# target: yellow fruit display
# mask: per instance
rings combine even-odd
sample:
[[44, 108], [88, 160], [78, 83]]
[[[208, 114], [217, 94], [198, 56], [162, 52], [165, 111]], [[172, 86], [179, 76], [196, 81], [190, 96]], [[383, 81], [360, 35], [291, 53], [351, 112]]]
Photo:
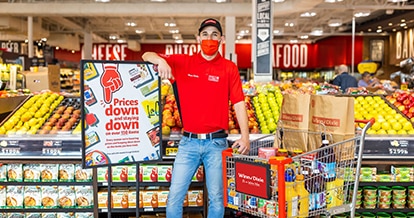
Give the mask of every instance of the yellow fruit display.
[[16, 134], [20, 135], [29, 134], [35, 134], [41, 126], [50, 115], [50, 114], [56, 107], [64, 98], [64, 97], [56, 93], [48, 92], [43, 93], [32, 96], [24, 102], [22, 106], [13, 113], [0, 127], [0, 134], [12, 135]]
[[255, 109], [257, 119], [259, 123], [261, 133], [264, 134], [274, 133], [276, 130], [280, 115], [280, 111], [283, 99], [282, 93], [279, 87], [271, 84], [264, 84], [257, 88], [258, 94], [252, 98], [253, 102], [253, 105]]
[[359, 96], [355, 98], [354, 113], [355, 119], [362, 120], [368, 120], [374, 117], [376, 121], [367, 133], [367, 134], [372, 135], [376, 134], [379, 135], [402, 135], [411, 134], [413, 128], [413, 124], [402, 115], [394, 109], [380, 96]]

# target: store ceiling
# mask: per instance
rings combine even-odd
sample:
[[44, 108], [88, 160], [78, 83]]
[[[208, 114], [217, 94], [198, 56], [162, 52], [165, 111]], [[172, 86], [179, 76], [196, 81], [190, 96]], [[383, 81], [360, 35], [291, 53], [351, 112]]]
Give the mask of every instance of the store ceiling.
[[[132, 40], [142, 43], [157, 43], [174, 42], [175, 37], [180, 37], [185, 42], [194, 42], [199, 24], [205, 18], [212, 17], [221, 21], [225, 30], [226, 16], [234, 16], [236, 20], [236, 36], [241, 40], [250, 40], [251, 34], [251, 24], [252, 4], [251, 0], [231, 0], [227, 3], [217, 3], [213, 0], [167, 0], [163, 2], [153, 2], [149, 0], [112, 0], [107, 3], [97, 2], [89, 0], [0, 0], [0, 40], [18, 40], [27, 38], [27, 16], [33, 16], [35, 32], [34, 37], [49, 37], [68, 34], [74, 36], [78, 36], [81, 43], [84, 31], [92, 31], [94, 42], [114, 42], [118, 40]], [[405, 19], [406, 28], [414, 28], [414, 0], [338, 0], [334, 3], [326, 2], [334, 0], [286, 0], [282, 2], [273, 2], [273, 30], [282, 30], [282, 32], [274, 35], [274, 41], [287, 42], [291, 40], [298, 40], [315, 41], [332, 35], [350, 35], [352, 31], [352, 20], [356, 12], [370, 12], [369, 17], [355, 17], [355, 34], [375, 35], [380, 34], [385, 35], [403, 28], [401, 19]], [[334, 20], [342, 21], [341, 26], [331, 27], [327, 24]], [[304, 17], [300, 15], [306, 13], [315, 13], [314, 17]], [[322, 30], [323, 34], [315, 35], [310, 33], [315, 30]], [[177, 24], [173, 27], [164, 26], [166, 22]], [[285, 26], [286, 22], [295, 23], [293, 27]], [[42, 27], [42, 31], [38, 31], [35, 27]], [[114, 40], [109, 39], [113, 36], [117, 36]]]

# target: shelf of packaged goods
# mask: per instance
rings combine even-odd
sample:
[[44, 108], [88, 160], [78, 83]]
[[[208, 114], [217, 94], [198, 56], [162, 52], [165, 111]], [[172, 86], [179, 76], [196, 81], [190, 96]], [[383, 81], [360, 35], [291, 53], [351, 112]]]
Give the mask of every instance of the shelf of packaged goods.
[[74, 135], [67, 133], [69, 134], [43, 135], [21, 136], [14, 135], [12, 136], [0, 136], [0, 159], [16, 159], [20, 158], [25, 159], [51, 159], [49, 158], [58, 159], [81, 159], [82, 149], [81, 136], [79, 135]]
[[94, 212], [94, 209], [92, 208], [15, 208], [11, 209], [7, 208], [2, 208], [1, 211], [9, 213], [18, 213], [22, 212], [31, 213], [51, 213], [49, 212], [56, 213], [61, 213], [80, 212]]
[[356, 212], [361, 213], [366, 212], [370, 212], [374, 213], [383, 212], [389, 213], [396, 212], [406, 213], [410, 212], [414, 212], [414, 209], [407, 208], [397, 209], [393, 208], [385, 209], [376, 208], [372, 209], [358, 208], [360, 209], [356, 209]]
[[409, 159], [414, 160], [414, 137], [410, 136], [376, 136], [378, 137], [371, 136], [367, 136], [365, 139], [363, 155], [363, 160], [374, 159], [398, 159], [405, 160]]
[[[139, 212], [141, 213], [150, 212], [165, 212], [166, 210], [165, 206], [161, 208], [139, 208]], [[113, 213], [134, 213], [136, 212], [136, 208], [127, 208], [123, 209], [119, 208], [112, 208], [111, 211]], [[185, 212], [200, 212], [204, 210], [205, 209], [201, 206], [202, 207], [184, 207], [183, 210]], [[109, 211], [106, 207], [105, 209], [99, 209], [99, 213], [106, 213]]]
[[359, 182], [359, 187], [364, 186], [376, 186], [374, 187], [381, 186], [404, 186], [404, 187], [408, 186], [412, 186], [414, 184], [411, 182], [395, 182], [389, 181], [391, 182]]
[[38, 181], [40, 182], [0, 182], [0, 185], [3, 186], [17, 186], [15, 185], [22, 186], [62, 186], [60, 185], [69, 186], [89, 186], [93, 185], [92, 182], [93, 181], [87, 182], [48, 182], [44, 181], [42, 182]]
[[[110, 184], [106, 182], [102, 183], [103, 182], [98, 182], [98, 187], [106, 187], [110, 186], [115, 187], [134, 187], [136, 186], [136, 182], [117, 182]], [[156, 186], [169, 187], [171, 183], [167, 182], [139, 182], [139, 186], [142, 187]], [[201, 182], [193, 182], [189, 185], [192, 187], [203, 187], [205, 183]]]

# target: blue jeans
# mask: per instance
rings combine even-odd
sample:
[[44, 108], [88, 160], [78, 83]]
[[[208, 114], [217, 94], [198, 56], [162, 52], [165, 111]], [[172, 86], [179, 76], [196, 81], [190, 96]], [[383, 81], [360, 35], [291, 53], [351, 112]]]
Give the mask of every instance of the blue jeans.
[[209, 139], [198, 139], [185, 137], [183, 136], [180, 142], [178, 152], [175, 159], [173, 167], [172, 178], [169, 192], [166, 212], [167, 214], [167, 218], [183, 218], [183, 203], [193, 176], [201, 163], [202, 163], [205, 171], [205, 177], [208, 193], [208, 214], [207, 218], [221, 218], [224, 216], [223, 193], [222, 166], [222, 151], [227, 148], [227, 138]]

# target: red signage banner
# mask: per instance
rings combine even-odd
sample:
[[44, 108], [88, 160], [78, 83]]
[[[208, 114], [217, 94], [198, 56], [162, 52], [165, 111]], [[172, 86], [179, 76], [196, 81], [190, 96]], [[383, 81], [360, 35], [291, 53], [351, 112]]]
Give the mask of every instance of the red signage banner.
[[236, 191], [242, 193], [254, 196], [265, 199], [271, 199], [270, 188], [270, 166], [262, 163], [253, 162], [249, 162], [235, 159], [235, 177]]

